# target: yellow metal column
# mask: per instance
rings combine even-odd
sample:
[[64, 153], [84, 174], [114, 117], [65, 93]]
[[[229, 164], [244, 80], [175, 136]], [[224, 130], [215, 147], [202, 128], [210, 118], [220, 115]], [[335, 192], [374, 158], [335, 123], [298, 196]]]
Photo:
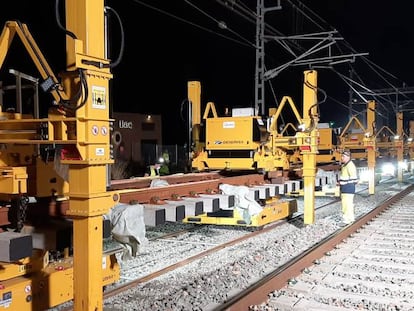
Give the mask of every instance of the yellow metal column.
[[414, 161], [413, 163], [414, 156], [414, 121], [410, 119], [409, 124], [409, 130], [407, 142], [408, 151], [409, 159], [409, 170], [410, 174], [413, 174], [414, 172]]
[[74, 220], [74, 239], [75, 243], [74, 272], [74, 310], [103, 310], [103, 299], [102, 295], [103, 291], [102, 282], [103, 282], [102, 265], [102, 238], [103, 234], [102, 223], [102, 215], [87, 217]]
[[403, 179], [402, 164], [404, 160], [403, 153], [403, 113], [398, 111], [397, 116], [396, 124], [397, 126], [397, 131], [398, 139], [396, 143], [397, 147], [397, 171], [398, 181], [402, 183]]
[[376, 138], [374, 134], [375, 120], [375, 107], [376, 109], [375, 101], [369, 101], [367, 104], [367, 132], [364, 139], [367, 152], [367, 157], [368, 173], [369, 175], [368, 180], [369, 194], [375, 194], [375, 175], [376, 153]]
[[106, 183], [106, 171], [104, 165], [70, 165], [69, 173], [70, 191], [70, 209], [68, 213], [73, 216], [74, 238], [74, 310], [102, 310], [103, 306], [103, 277], [102, 272], [103, 244], [103, 230], [102, 226], [103, 216], [114, 204], [114, 199], [111, 193], [104, 191]]
[[76, 119], [76, 148], [71, 149], [66, 147], [66, 155], [62, 160], [62, 164], [69, 164], [69, 208], [68, 213], [73, 219], [74, 238], [73, 242], [74, 272], [74, 310], [99, 311], [103, 309], [103, 275], [102, 271], [103, 253], [103, 216], [117, 201], [113, 194], [106, 191], [107, 179], [106, 165], [114, 162], [110, 156], [109, 91], [109, 81], [112, 77], [105, 55], [104, 6], [104, 0], [66, 0], [66, 28], [73, 33], [76, 39], [68, 35], [66, 41], [68, 72], [75, 72], [82, 69], [83, 75], [79, 76], [68, 74], [63, 77], [63, 83], [70, 92], [70, 98], [75, 97], [81, 84], [79, 80], [83, 77], [86, 81], [87, 91], [84, 98], [80, 99], [74, 112]]
[[317, 72], [313, 70], [304, 71], [304, 92], [303, 115], [303, 121], [305, 125], [310, 131], [305, 139], [305, 142], [308, 138], [310, 145], [310, 150], [302, 151], [303, 157], [303, 168], [304, 190], [304, 224], [313, 224], [315, 219], [315, 188], [316, 166], [316, 161], [318, 132], [317, 128], [318, 120], [317, 97]]
[[195, 151], [197, 152], [201, 150], [203, 146], [200, 146], [200, 137], [201, 115], [201, 85], [199, 81], [189, 81], [187, 85], [188, 89], [188, 100], [190, 101], [189, 105], [191, 108], [191, 120], [190, 124], [191, 128], [191, 137], [192, 141], [195, 145]]

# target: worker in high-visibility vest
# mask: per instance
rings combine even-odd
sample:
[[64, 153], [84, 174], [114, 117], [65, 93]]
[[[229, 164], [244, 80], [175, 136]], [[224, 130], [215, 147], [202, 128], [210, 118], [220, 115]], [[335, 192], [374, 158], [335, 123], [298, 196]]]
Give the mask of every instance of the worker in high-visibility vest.
[[169, 165], [170, 161], [169, 156], [169, 154], [167, 150], [164, 150], [163, 154], [162, 155], [163, 160], [164, 158], [164, 163], [168, 165]]
[[169, 158], [169, 154], [167, 150], [164, 150], [164, 151], [161, 158], [159, 160], [160, 164], [160, 168], [159, 171], [160, 175], [166, 175], [170, 174], [169, 167], [170, 160]]
[[150, 175], [151, 177], [156, 176], [156, 172], [155, 167], [154, 165], [150, 165]]
[[160, 164], [156, 163], [158, 164], [152, 165], [150, 165], [149, 168], [149, 176], [152, 177], [159, 176], [160, 174], [159, 169], [160, 171]]
[[341, 194], [342, 210], [342, 221], [341, 226], [347, 225], [355, 220], [354, 209], [354, 201], [353, 203], [356, 187], [356, 185], [358, 182], [357, 170], [355, 165], [351, 158], [351, 154], [349, 150], [346, 150], [341, 153], [341, 160], [342, 164], [339, 179], [340, 190]]

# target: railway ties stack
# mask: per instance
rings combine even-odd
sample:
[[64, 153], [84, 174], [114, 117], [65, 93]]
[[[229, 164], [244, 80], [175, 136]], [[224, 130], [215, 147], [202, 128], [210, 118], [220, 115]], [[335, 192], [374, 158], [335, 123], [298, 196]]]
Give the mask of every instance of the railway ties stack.
[[[233, 216], [235, 205], [238, 201], [235, 194], [213, 193], [211, 194], [198, 194], [191, 196], [185, 196], [167, 200], [160, 200], [157, 204], [151, 203], [142, 204], [144, 207], [144, 221], [145, 225], [150, 227], [162, 225], [166, 222], [176, 222], [193, 223], [208, 224], [245, 225], [246, 223], [241, 222]], [[294, 183], [290, 182], [285, 185], [272, 184], [256, 185], [248, 187], [247, 199], [256, 202], [262, 202], [271, 200], [277, 196], [284, 195], [289, 189], [294, 189], [300, 185], [300, 181], [295, 181]]]
[[200, 194], [200, 195], [189, 197], [184, 197], [168, 200], [162, 200], [156, 203], [144, 203], [144, 221], [146, 226], [156, 226], [164, 224], [166, 222], [181, 222], [185, 217], [201, 215], [202, 213], [218, 211], [222, 207], [232, 208], [234, 205], [234, 196], [219, 195], [213, 194]]
[[[238, 200], [235, 194], [215, 193], [202, 193], [187, 196], [179, 196], [172, 198], [149, 203], [142, 204], [144, 208], [144, 222], [146, 226], [151, 227], [162, 225], [169, 222], [228, 225], [256, 225], [254, 224], [240, 219], [246, 217], [242, 215], [237, 216], [237, 212], [233, 211]], [[265, 206], [270, 206], [279, 213], [278, 205], [282, 204], [282, 209], [287, 211], [281, 212], [281, 216], [277, 216], [277, 219], [269, 218], [268, 222], [284, 218], [295, 212], [295, 205], [287, 198], [293, 194], [299, 192], [303, 186], [302, 180], [285, 180], [284, 182], [278, 183], [268, 183], [249, 186], [246, 186], [248, 190], [247, 199], [261, 204]], [[316, 177], [316, 185], [325, 185], [327, 179], [324, 177]], [[257, 225], [262, 225], [267, 223], [259, 222]]]
[[144, 221], [146, 226], [156, 226], [164, 224], [166, 222], [182, 222], [187, 217], [194, 217], [206, 213], [215, 212], [223, 208], [233, 208], [235, 203], [234, 195], [212, 194], [200, 194], [200, 195], [185, 197], [181, 197], [169, 200], [163, 200], [156, 204], [143, 204], [144, 208]]

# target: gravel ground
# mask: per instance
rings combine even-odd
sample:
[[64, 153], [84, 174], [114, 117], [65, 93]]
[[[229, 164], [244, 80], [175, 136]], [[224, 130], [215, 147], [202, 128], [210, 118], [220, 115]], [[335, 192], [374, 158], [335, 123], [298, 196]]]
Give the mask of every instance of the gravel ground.
[[[268, 273], [338, 229], [338, 224], [341, 220], [340, 201], [328, 208], [316, 211], [315, 224], [304, 226], [303, 221], [292, 224], [285, 224], [236, 246], [223, 249], [215, 253], [181, 267], [104, 301], [104, 310], [138, 310], [165, 311], [192, 310], [212, 310], [241, 289], [245, 288]], [[250, 229], [242, 227], [238, 228], [225, 226], [202, 226], [193, 232], [161, 240], [153, 239], [168, 232], [179, 230], [190, 226], [186, 224], [171, 223], [157, 228], [148, 228], [146, 234], [149, 243], [142, 246], [137, 257], [127, 261], [120, 261], [121, 269], [121, 279], [116, 285], [145, 276], [205, 250], [248, 233]], [[369, 195], [366, 189], [367, 185], [357, 186], [361, 191], [355, 198], [355, 210], [356, 216], [366, 213], [376, 205], [407, 186], [408, 185], [393, 181], [377, 185], [375, 195]], [[315, 206], [321, 206], [333, 200], [333, 198], [315, 197]], [[71, 303], [67, 303], [49, 310], [58, 311], [70, 307]], [[303, 199], [298, 197], [298, 213], [303, 212]]]
[[252, 307], [251, 310], [264, 310], [268, 311], [277, 310], [381, 310], [386, 311], [399, 310], [414, 311], [414, 248], [413, 244], [414, 236], [414, 207], [412, 203], [414, 194], [412, 193], [395, 204], [351, 236], [328, 256], [326, 256], [281, 290], [275, 291], [269, 295], [269, 300], [264, 304]]

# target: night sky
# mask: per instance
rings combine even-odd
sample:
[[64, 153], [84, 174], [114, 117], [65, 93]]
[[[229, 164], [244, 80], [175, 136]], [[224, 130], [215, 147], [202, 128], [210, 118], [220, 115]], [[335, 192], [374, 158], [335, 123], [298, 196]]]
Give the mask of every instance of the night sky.
[[[114, 111], [143, 113], [162, 114], [165, 144], [184, 143], [187, 136], [185, 122], [181, 117], [181, 111], [187, 96], [187, 81], [201, 80], [203, 102], [212, 101], [216, 103], [220, 115], [225, 108], [248, 107], [254, 105], [254, 85], [255, 51], [251, 43], [255, 42], [255, 26], [239, 16], [232, 10], [213, 0], [176, 0], [172, 1], [152, 0], [112, 0], [105, 3], [115, 10], [122, 20], [125, 33], [125, 51], [120, 65], [112, 70], [114, 77], [111, 83], [112, 107]], [[337, 0], [333, 1], [315, 0], [302, 0], [303, 4], [322, 19], [316, 22], [325, 30], [337, 29], [340, 34], [356, 53], [369, 53], [368, 59], [395, 77], [386, 76], [387, 80], [397, 87], [414, 85], [413, 79], [414, 31], [409, 1], [399, 0], [382, 4], [373, 0]], [[30, 31], [56, 74], [65, 69], [65, 36], [57, 27], [54, 15], [55, 1], [49, 0], [37, 1], [21, 0], [8, 3], [0, 12], [0, 21], [17, 19], [28, 24]], [[327, 92], [328, 98], [321, 109], [321, 122], [335, 121], [338, 125], [345, 125], [349, 87], [330, 70], [318, 69], [318, 86]], [[285, 35], [300, 34], [322, 31], [307, 20], [292, 8], [292, 3], [301, 8], [299, 1], [282, 1], [282, 11], [267, 13], [265, 21]], [[271, 81], [275, 91], [275, 96], [278, 101], [285, 95], [290, 95], [297, 104], [301, 102], [303, 72], [307, 67], [288, 67]], [[28, 56], [23, 58], [17, 46], [7, 58], [7, 65], [28, 74], [37, 74]], [[377, 76], [358, 59], [351, 65], [373, 88], [390, 88], [389, 84]], [[288, 61], [291, 57], [278, 44], [270, 43], [270, 47], [266, 52], [266, 67], [273, 68]], [[114, 17], [110, 23], [111, 43], [111, 58], [115, 59], [118, 55], [120, 42], [119, 29]], [[266, 106], [275, 107], [274, 96], [266, 91]], [[4, 65], [0, 74], [0, 80], [7, 81], [11, 77]], [[255, 12], [255, 0], [234, 1], [248, 6]], [[335, 68], [345, 74], [348, 70], [344, 64]], [[219, 27], [217, 21], [224, 22], [228, 28]], [[275, 5], [276, 1], [265, 1], [267, 6]]]

